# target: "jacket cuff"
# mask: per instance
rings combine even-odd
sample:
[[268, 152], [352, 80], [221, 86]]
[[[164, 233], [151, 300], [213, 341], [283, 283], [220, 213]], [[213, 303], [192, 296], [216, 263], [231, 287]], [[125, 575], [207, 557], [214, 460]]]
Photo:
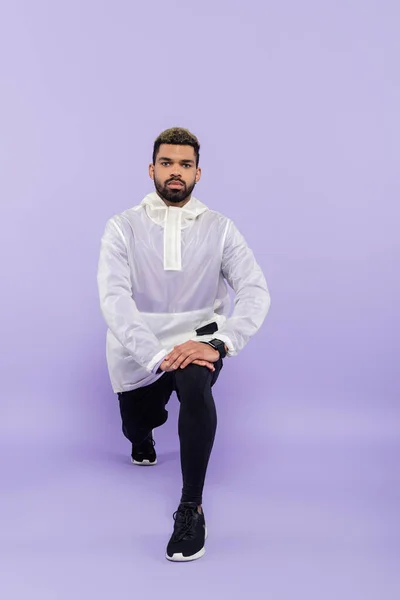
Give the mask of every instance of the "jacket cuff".
[[163, 349], [154, 356], [152, 360], [148, 363], [147, 367], [146, 367], [148, 371], [155, 373], [160, 365], [163, 361], [165, 356], [167, 355], [169, 351], [165, 349]]
[[173, 349], [175, 347], [171, 347], [167, 349], [164, 349], [156, 354], [147, 366], [147, 370], [148, 370], [153, 373], [156, 374], [159, 367], [163, 361], [166, 355], [170, 353]]

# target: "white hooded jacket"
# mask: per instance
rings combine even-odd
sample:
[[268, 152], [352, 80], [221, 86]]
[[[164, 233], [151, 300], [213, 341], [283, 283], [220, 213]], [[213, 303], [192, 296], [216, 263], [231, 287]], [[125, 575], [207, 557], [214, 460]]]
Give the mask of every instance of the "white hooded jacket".
[[[189, 340], [206, 341], [217, 338], [223, 341], [229, 349], [227, 356], [235, 356], [262, 325], [270, 306], [270, 296], [264, 276], [244, 238], [231, 219], [209, 208], [193, 196], [184, 207], [167, 206], [157, 193], [147, 194], [141, 203], [108, 220], [102, 237], [97, 276], [101, 310], [107, 325], [106, 354], [112, 389], [117, 393], [148, 385], [163, 375], [156, 372], [164, 357], [177, 345]], [[211, 334], [198, 336], [195, 330], [211, 322], [217, 322], [218, 330]], [[226, 281], [235, 292], [234, 313], [229, 317], [230, 302]]]

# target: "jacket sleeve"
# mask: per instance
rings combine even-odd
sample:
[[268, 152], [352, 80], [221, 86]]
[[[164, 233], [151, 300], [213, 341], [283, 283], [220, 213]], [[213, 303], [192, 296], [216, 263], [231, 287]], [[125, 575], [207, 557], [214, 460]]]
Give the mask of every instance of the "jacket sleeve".
[[215, 337], [222, 340], [228, 348], [228, 356], [234, 356], [244, 347], [261, 326], [269, 310], [271, 299], [266, 280], [261, 269], [255, 259], [253, 252], [248, 246], [243, 236], [230, 219], [224, 245], [222, 261], [222, 274], [235, 293], [234, 309], [232, 314], [216, 333]]
[[127, 252], [127, 247], [122, 229], [117, 222], [116, 217], [112, 217], [107, 223], [101, 241], [100, 253], [97, 276], [101, 312], [110, 330], [115, 337], [141, 366], [149, 372], [155, 372], [162, 359], [167, 353], [157, 338], [144, 321], [132, 297], [132, 287]]

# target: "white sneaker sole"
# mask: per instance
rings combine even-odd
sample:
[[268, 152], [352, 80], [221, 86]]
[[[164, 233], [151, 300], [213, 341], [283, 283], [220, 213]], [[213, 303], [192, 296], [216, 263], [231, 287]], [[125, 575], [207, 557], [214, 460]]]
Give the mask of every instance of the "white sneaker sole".
[[[206, 551], [204, 545], [203, 548], [195, 554], [191, 556], [185, 556], [184, 557], [182, 553], [175, 553], [172, 557], [170, 556], [166, 553], [166, 557], [168, 561], [175, 562], [187, 562], [195, 560], [200, 558], [204, 555]], [[207, 539], [207, 528], [205, 528], [205, 539]]]
[[152, 462], [146, 459], [142, 461], [138, 461], [134, 460], [131, 456], [131, 463], [135, 465], [142, 466], [153, 466], [157, 464], [157, 458], [156, 460]]

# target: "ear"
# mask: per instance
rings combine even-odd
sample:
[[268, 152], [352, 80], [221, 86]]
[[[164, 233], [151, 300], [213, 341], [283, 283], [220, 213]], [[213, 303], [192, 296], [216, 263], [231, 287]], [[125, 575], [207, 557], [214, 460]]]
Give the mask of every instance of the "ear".
[[196, 183], [200, 180], [201, 176], [201, 168], [197, 168], [196, 171], [195, 181]]
[[154, 180], [154, 166], [155, 165], [151, 164], [149, 166], [149, 175], [152, 180]]

